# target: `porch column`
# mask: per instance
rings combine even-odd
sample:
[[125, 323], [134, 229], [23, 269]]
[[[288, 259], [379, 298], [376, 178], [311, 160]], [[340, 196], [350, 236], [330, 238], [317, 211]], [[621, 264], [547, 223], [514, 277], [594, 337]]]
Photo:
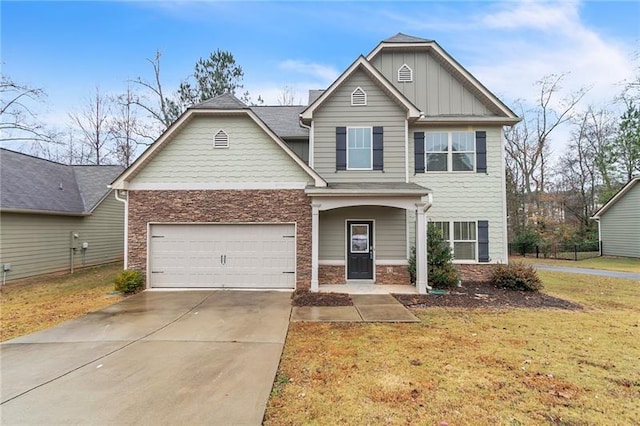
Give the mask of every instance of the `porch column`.
[[312, 229], [311, 242], [312, 246], [311, 249], [312, 253], [311, 270], [311, 292], [319, 292], [319, 286], [318, 274], [319, 264], [319, 209], [321, 205], [317, 203], [312, 203]]
[[416, 286], [419, 294], [427, 294], [427, 288], [429, 290], [427, 272], [427, 240], [426, 227], [425, 210], [427, 206], [425, 203], [416, 203], [416, 222], [417, 226], [416, 233]]

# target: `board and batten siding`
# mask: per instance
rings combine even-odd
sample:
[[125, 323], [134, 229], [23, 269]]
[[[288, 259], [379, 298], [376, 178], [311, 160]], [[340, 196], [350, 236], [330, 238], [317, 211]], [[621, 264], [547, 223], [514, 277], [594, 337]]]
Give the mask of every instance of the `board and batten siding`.
[[337, 260], [344, 261], [346, 254], [346, 220], [374, 220], [374, 241], [376, 260], [392, 260], [407, 261], [406, 244], [406, 219], [405, 210], [391, 207], [359, 206], [357, 207], [348, 207], [320, 212], [319, 260]]
[[[506, 263], [508, 259], [505, 244], [504, 188], [502, 158], [502, 133], [500, 127], [439, 127], [432, 126], [410, 128], [410, 152], [414, 153], [414, 132], [445, 131], [486, 131], [487, 139], [487, 173], [465, 172], [435, 172], [415, 173], [414, 157], [410, 154], [410, 181], [432, 189], [433, 205], [427, 212], [427, 221], [468, 221], [489, 220], [489, 256], [492, 263], [499, 262]], [[415, 245], [415, 214], [409, 211], [410, 244]]]
[[[405, 125], [406, 111], [392, 100], [361, 70], [357, 70], [338, 87], [332, 94], [314, 113], [314, 168], [327, 182], [405, 182]], [[336, 127], [374, 127], [383, 126], [383, 155], [384, 167], [383, 171], [336, 171]], [[367, 93], [367, 106], [351, 106], [351, 94], [358, 86]]]
[[[7, 281], [54, 272], [70, 270], [70, 254], [71, 232], [79, 233], [79, 237], [76, 241], [77, 249], [74, 255], [74, 268], [90, 266], [122, 260], [124, 248], [124, 204], [116, 200], [111, 192], [94, 211], [90, 216], [64, 216], [1, 212], [0, 217], [1, 234], [0, 241], [0, 264], [11, 263], [11, 270], [7, 274]], [[84, 241], [90, 245], [86, 251], [80, 248]]]
[[[490, 116], [495, 115], [439, 61], [426, 51], [410, 51], [382, 51], [371, 60], [371, 64], [380, 72], [427, 116], [454, 115]], [[398, 82], [398, 70], [403, 64], [407, 64], [413, 71], [413, 82]]]
[[[314, 183], [310, 176], [248, 116], [244, 115], [210, 117], [195, 117], [174, 135], [146, 166], [131, 180], [131, 184], [196, 183], [229, 183], [282, 182], [301, 184]], [[229, 148], [213, 148], [213, 137], [221, 129], [228, 134]]]
[[607, 255], [640, 258], [640, 183], [635, 183], [633, 187], [608, 209], [602, 216], [600, 220], [600, 229], [602, 241], [602, 254]]

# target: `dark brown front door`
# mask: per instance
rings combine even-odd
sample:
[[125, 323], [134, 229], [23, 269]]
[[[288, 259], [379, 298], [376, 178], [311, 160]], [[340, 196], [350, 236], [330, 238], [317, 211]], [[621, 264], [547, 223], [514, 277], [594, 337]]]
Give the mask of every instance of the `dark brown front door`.
[[347, 221], [347, 279], [373, 279], [373, 221]]

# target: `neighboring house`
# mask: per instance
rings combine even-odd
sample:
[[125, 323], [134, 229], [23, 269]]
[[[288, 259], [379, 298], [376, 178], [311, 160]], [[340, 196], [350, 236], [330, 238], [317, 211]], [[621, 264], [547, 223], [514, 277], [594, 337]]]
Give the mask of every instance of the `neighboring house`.
[[601, 255], [631, 257], [640, 258], [640, 177], [636, 177], [631, 180], [591, 217], [599, 222], [599, 238], [601, 242]]
[[443, 230], [465, 279], [486, 279], [489, 264], [507, 261], [503, 126], [517, 123], [519, 118], [434, 41], [399, 34], [380, 43], [367, 57], [361, 56], [324, 91], [311, 91], [308, 106], [248, 107], [231, 95], [223, 95], [188, 109], [147, 151], [111, 185], [128, 199], [127, 267], [146, 271], [148, 287], [226, 287], [319, 289], [319, 285], [357, 281], [369, 283], [409, 283], [408, 264], [412, 245], [417, 247], [417, 290], [426, 293], [426, 224], [431, 221]]
[[117, 261], [123, 259], [124, 231], [124, 204], [116, 199], [107, 185], [124, 170], [122, 166], [69, 166], [0, 148], [0, 266], [4, 269], [6, 281], [58, 271], [70, 271], [75, 268]]

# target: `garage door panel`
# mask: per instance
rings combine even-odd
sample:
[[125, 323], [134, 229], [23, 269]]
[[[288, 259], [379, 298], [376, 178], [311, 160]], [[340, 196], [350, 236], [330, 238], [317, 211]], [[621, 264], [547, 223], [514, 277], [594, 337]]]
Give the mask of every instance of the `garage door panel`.
[[295, 288], [295, 226], [290, 224], [244, 224], [240, 225], [194, 224], [175, 225], [171, 224], [160, 224], [151, 226], [150, 269], [150, 282], [152, 287], [237, 288]]

